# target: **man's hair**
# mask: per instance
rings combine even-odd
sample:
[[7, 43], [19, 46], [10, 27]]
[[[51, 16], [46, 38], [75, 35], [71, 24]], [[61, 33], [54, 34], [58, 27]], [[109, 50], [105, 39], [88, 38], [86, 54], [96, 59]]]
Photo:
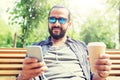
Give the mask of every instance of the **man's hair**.
[[59, 5], [56, 5], [52, 7], [49, 12], [48, 17], [50, 15], [51, 11], [55, 8], [63, 8], [67, 10], [68, 12], [68, 20], [72, 19], [71, 18], [71, 13], [69, 9], [63, 6]]

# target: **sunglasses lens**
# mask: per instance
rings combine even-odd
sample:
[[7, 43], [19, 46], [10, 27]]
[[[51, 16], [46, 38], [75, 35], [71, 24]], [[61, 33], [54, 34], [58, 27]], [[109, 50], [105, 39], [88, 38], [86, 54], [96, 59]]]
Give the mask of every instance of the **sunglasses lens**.
[[58, 22], [61, 24], [65, 24], [67, 20], [68, 19], [62, 18], [58, 18]]
[[56, 18], [54, 17], [49, 17], [48, 21], [51, 23], [55, 23], [56, 22]]

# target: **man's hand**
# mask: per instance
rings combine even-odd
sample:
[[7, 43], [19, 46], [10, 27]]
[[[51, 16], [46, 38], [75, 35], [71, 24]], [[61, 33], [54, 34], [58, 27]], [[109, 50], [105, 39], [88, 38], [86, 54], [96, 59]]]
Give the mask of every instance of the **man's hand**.
[[18, 77], [18, 80], [29, 80], [34, 77], [41, 75], [43, 72], [44, 74], [44, 72], [47, 68], [47, 67], [44, 62], [38, 62], [38, 60], [34, 58], [26, 58], [23, 63], [23, 67], [21, 72]]
[[[107, 54], [102, 54], [99, 58], [95, 60], [95, 64], [94, 67], [95, 68], [97, 73], [94, 75], [93, 80], [103, 80], [109, 75], [111, 68], [111, 62], [109, 58], [109, 55]], [[96, 77], [95, 78], [95, 76], [96, 76]]]

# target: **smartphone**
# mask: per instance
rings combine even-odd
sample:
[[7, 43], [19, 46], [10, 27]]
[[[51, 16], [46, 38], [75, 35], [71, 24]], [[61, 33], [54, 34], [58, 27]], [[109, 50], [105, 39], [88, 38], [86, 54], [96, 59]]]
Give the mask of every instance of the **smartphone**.
[[38, 59], [38, 61], [43, 61], [43, 55], [41, 46], [27, 46], [26, 48], [28, 56], [29, 57], [33, 57]]

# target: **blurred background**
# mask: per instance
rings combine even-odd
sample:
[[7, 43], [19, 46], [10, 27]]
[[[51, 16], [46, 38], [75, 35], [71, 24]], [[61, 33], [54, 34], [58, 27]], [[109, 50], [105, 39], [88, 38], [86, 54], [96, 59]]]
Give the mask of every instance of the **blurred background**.
[[0, 0], [0, 46], [1, 48], [6, 47], [10, 48], [11, 47], [24, 47], [28, 45], [30, 45], [34, 42], [37, 42], [45, 39], [49, 36], [48, 29], [47, 19], [48, 17], [48, 13], [50, 9], [53, 5], [63, 5], [69, 8], [71, 12], [72, 20], [72, 27], [71, 25], [69, 32], [68, 30], [68, 35], [73, 38], [78, 40], [83, 41], [87, 44], [90, 42], [100, 41], [104, 42], [107, 46], [108, 49], [120, 49], [120, 1], [118, 0]]

